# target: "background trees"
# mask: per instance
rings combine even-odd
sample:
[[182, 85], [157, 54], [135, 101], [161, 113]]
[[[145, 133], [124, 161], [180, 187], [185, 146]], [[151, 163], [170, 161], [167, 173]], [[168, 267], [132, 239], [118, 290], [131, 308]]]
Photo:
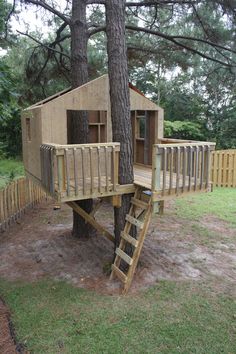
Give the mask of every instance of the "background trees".
[[[172, 121], [188, 121], [199, 126], [204, 139], [215, 139], [219, 147], [235, 146], [235, 129], [235, 91], [235, 1], [161, 1], [148, 1], [126, 2], [126, 35], [129, 75], [131, 82], [165, 108], [165, 119]], [[1, 23], [1, 45], [8, 43], [7, 55], [3, 58], [4, 63], [14, 69], [14, 65], [17, 60], [17, 70], [13, 70], [20, 105], [28, 104], [49, 95], [70, 85], [70, 47], [71, 27], [68, 23], [71, 16], [71, 8], [70, 4], [60, 12], [61, 8], [57, 3], [49, 1], [43, 5], [44, 13], [44, 21], [47, 31], [43, 34], [38, 32], [26, 31], [27, 37], [23, 37], [18, 33], [13, 36], [8, 30], [8, 42], [4, 40], [6, 26], [3, 15]], [[105, 1], [93, 1], [89, 0], [84, 2], [86, 6], [88, 75], [89, 79], [96, 77], [107, 71], [107, 64], [105, 26]], [[1, 5], [6, 22], [13, 11], [17, 10], [17, 5], [13, 8], [2, 1]], [[35, 0], [27, 0], [23, 2], [33, 11], [41, 5], [41, 1]], [[188, 137], [190, 132], [188, 128]]]
[[[118, 17], [125, 27], [126, 31], [127, 52], [129, 76], [134, 84], [152, 99], [165, 108], [166, 116], [166, 134], [173, 137], [193, 139], [216, 140], [218, 147], [234, 147], [236, 142], [235, 131], [236, 122], [235, 91], [236, 55], [235, 38], [236, 1], [199, 1], [182, 0], [176, 1], [166, 0], [140, 1], [119, 1], [123, 8]], [[105, 21], [105, 4], [107, 12], [112, 16], [110, 3], [103, 0], [73, 0], [62, 5], [50, 0], [23, 0], [23, 4], [44, 12], [42, 20], [47, 27], [45, 33], [19, 30], [15, 36], [6, 31], [10, 16], [17, 11], [18, 2], [14, 2], [12, 7], [1, 3], [4, 8], [5, 20], [0, 23], [1, 43], [10, 43], [4, 62], [5, 66], [4, 73], [8, 71], [7, 65], [12, 68], [9, 78], [16, 76], [17, 80], [8, 80], [12, 87], [22, 94], [18, 96], [12, 94], [13, 90], [7, 89], [8, 95], [2, 91], [2, 99], [10, 107], [19, 104], [23, 106], [59, 90], [70, 83], [72, 87], [81, 85], [102, 73], [107, 71], [107, 57], [105, 47], [107, 30], [108, 40], [112, 37], [112, 31], [118, 23], [116, 17], [107, 17], [107, 25]], [[109, 75], [115, 79], [119, 78], [116, 89], [111, 88], [112, 113], [115, 129], [114, 138], [122, 142], [121, 157], [124, 162], [120, 169], [121, 181], [126, 170], [128, 180], [132, 178], [129, 147], [125, 144], [131, 137], [131, 130], [127, 124], [128, 134], [124, 141], [125, 131], [119, 130], [123, 124], [116, 126], [121, 113], [123, 123], [127, 123], [128, 103], [125, 92], [128, 88], [127, 81], [126, 58], [123, 45], [120, 41], [116, 47], [108, 43], [108, 63], [112, 67], [125, 69], [115, 78], [115, 70], [109, 70]], [[88, 135], [87, 112], [77, 112], [72, 118], [71, 143], [86, 143]], [[8, 132], [13, 130], [8, 119], [4, 109], [0, 120], [6, 141]], [[83, 234], [88, 234], [88, 225], [82, 224], [82, 220], [74, 215], [74, 235], [80, 229]], [[121, 89], [124, 94], [119, 115], [116, 110], [118, 95]], [[93, 202], [87, 201], [80, 205], [89, 212]], [[7, 153], [16, 154], [3, 141], [2, 148]], [[123, 159], [125, 151], [129, 153], [127, 159]], [[116, 53], [119, 61], [113, 61]], [[17, 122], [14, 126], [19, 126], [19, 117]], [[24, 40], [18, 35], [25, 35]], [[120, 46], [123, 52], [119, 52]]]

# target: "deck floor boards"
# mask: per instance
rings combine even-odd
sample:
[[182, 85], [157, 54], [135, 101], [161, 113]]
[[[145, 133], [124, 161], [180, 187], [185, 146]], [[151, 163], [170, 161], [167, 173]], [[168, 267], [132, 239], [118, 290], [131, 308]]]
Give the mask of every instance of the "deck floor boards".
[[[146, 188], [151, 190], [152, 188], [152, 170], [151, 166], [138, 165], [134, 165], [134, 183], [138, 185]], [[167, 170], [166, 175], [166, 186], [165, 190], [168, 190], [170, 185], [170, 174]], [[176, 188], [177, 176], [177, 174], [173, 172], [172, 175], [172, 188]], [[183, 175], [179, 173], [179, 181], [178, 188], [182, 188], [183, 186]], [[162, 170], [160, 177], [160, 190], [163, 190], [163, 175]], [[186, 176], [185, 181], [185, 186], [189, 186], [189, 176]], [[195, 183], [194, 178], [191, 178], [190, 184], [192, 188], [193, 187]], [[200, 179], [198, 177], [197, 181], [197, 185], [201, 184], [200, 183]]]
[[[151, 166], [138, 165], [134, 165], [134, 182], [135, 184], [148, 189], [148, 190], [152, 190], [152, 170]], [[78, 178], [78, 189], [79, 193], [83, 193], [83, 186], [85, 186], [86, 191], [88, 194], [91, 192], [90, 183], [91, 182], [90, 178], [86, 178], [84, 183], [82, 178]], [[112, 191], [113, 187], [110, 178], [108, 180], [108, 186], [106, 186], [106, 176], [101, 175], [101, 187], [104, 192], [108, 187], [108, 191]], [[166, 189], [167, 191], [170, 184], [170, 175], [168, 171], [166, 173]], [[74, 179], [70, 179], [70, 189], [72, 193], [74, 193], [75, 187], [75, 183]], [[98, 177], [94, 177], [94, 190], [97, 191], [99, 186]], [[176, 173], [173, 173], [172, 182], [172, 188], [176, 188]], [[181, 188], [183, 187], [183, 176], [181, 173], [179, 176], [179, 183], [178, 187]], [[164, 189], [163, 188], [163, 173], [161, 173], [160, 180], [160, 190]], [[189, 186], [189, 178], [190, 177], [186, 176], [185, 186]], [[191, 178], [191, 186], [194, 186], [194, 178]], [[198, 178], [198, 184], [200, 181]]]

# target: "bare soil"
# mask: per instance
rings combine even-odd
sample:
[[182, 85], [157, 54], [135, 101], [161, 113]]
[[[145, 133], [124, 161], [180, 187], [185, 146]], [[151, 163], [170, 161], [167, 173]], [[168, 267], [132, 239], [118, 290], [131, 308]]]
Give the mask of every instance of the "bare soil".
[[12, 337], [10, 325], [10, 317], [8, 309], [1, 299], [0, 300], [0, 353], [3, 354], [12, 354], [17, 353], [16, 348], [14, 341]]
[[[113, 243], [99, 235], [95, 235], [86, 240], [79, 240], [71, 236], [72, 222], [72, 213], [70, 208], [64, 204], [60, 210], [53, 210], [53, 203], [45, 203], [34, 209], [28, 211], [19, 224], [13, 225], [9, 231], [0, 235], [0, 277], [10, 280], [35, 281], [44, 278], [52, 278], [56, 280], [64, 280], [76, 286], [95, 290], [102, 293], [110, 294], [119, 293], [121, 284], [117, 281], [110, 281], [107, 272], [113, 258]], [[177, 217], [174, 208], [174, 204], [170, 202], [165, 207], [165, 215], [161, 216], [157, 215], [153, 217], [140, 259], [131, 290], [133, 292], [151, 285], [162, 279], [186, 280], [191, 279], [198, 280], [216, 277], [222, 277], [234, 286], [236, 277], [236, 229], [231, 228], [228, 224], [212, 216], [207, 216], [200, 220], [197, 226], [194, 222]], [[102, 223], [108, 230], [113, 231], [113, 213], [111, 205], [104, 205], [96, 215], [96, 219]]]

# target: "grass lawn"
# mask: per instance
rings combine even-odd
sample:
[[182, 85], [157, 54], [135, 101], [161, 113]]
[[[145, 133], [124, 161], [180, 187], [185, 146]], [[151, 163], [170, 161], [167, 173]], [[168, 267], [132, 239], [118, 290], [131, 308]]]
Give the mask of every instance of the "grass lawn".
[[0, 159], [0, 188], [4, 187], [7, 183], [13, 179], [23, 176], [24, 176], [24, 171], [23, 164], [21, 160], [5, 159]]
[[74, 288], [66, 283], [46, 281], [33, 284], [17, 284], [1, 282], [1, 292], [11, 309], [13, 322], [17, 330], [18, 339], [27, 346], [31, 353], [153, 353], [194, 353], [203, 354], [236, 353], [236, 345], [235, 336], [236, 330], [236, 301], [229, 296], [220, 294], [216, 295], [215, 291], [208, 286], [194, 282], [181, 283], [162, 281], [155, 286], [134, 296], [121, 297], [104, 296], [85, 290]]
[[[104, 295], [78, 288], [64, 282], [56, 282], [49, 279], [32, 283], [12, 282], [0, 280], [0, 294], [8, 305], [11, 311], [11, 317], [15, 327], [18, 341], [26, 346], [30, 353], [107, 353], [116, 354], [120, 353], [203, 354], [236, 354], [236, 308], [235, 283], [229, 281], [222, 276], [211, 274], [207, 280], [182, 280], [176, 281], [170, 280], [160, 281], [148, 289], [125, 297]], [[236, 227], [235, 215], [236, 211], [236, 189], [215, 189], [214, 193], [197, 195], [186, 199], [180, 199], [175, 202], [175, 212], [188, 224], [197, 223], [199, 219], [207, 215], [219, 218]], [[215, 236], [204, 233], [205, 238]]]
[[176, 200], [176, 212], [180, 217], [185, 218], [192, 220], [199, 221], [201, 217], [205, 215], [209, 215], [214, 216], [224, 221], [229, 222], [231, 226], [236, 227], [236, 188], [214, 188], [213, 193], [203, 193], [195, 195], [185, 198], [180, 198]]

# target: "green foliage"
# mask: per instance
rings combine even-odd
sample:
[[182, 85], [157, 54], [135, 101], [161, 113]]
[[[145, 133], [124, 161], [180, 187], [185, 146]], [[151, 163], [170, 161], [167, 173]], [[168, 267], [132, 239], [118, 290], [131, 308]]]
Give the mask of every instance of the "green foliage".
[[20, 112], [20, 108], [18, 104], [18, 94], [14, 91], [15, 87], [14, 79], [12, 74], [7, 66], [3, 64], [0, 64], [0, 143], [0, 156], [16, 156], [21, 154], [21, 131]]
[[202, 140], [206, 139], [202, 131], [202, 126], [198, 123], [186, 121], [169, 121], [165, 120], [164, 125], [164, 136], [168, 138], [184, 139], [189, 140]]
[[[168, 136], [173, 133], [172, 137], [180, 137], [215, 140], [218, 148], [236, 147], [236, 139], [235, 67], [229, 68], [224, 67], [217, 63], [206, 60], [160, 37], [133, 31], [127, 31], [127, 42], [130, 78], [133, 84], [155, 101], [165, 109], [165, 119], [169, 121], [186, 121], [188, 125], [167, 127]], [[21, 106], [28, 105], [59, 91], [70, 85], [70, 59], [55, 52], [49, 52], [45, 46], [50, 46], [70, 57], [70, 50], [69, 27], [62, 28], [61, 37], [66, 39], [55, 45], [57, 29], [62, 25], [62, 21], [46, 12], [44, 22], [48, 22], [48, 37], [37, 31], [28, 33], [43, 43], [43, 47], [26, 37], [15, 36], [13, 44], [2, 61], [9, 67], [15, 67], [17, 62], [17, 69], [14, 74], [15, 80], [15, 91], [20, 93], [18, 100]], [[231, 1], [198, 1], [195, 6], [181, 5], [150, 7], [141, 7], [135, 10], [128, 8], [126, 12], [126, 22], [135, 26], [139, 25], [142, 18], [143, 25], [170, 35], [177, 35], [205, 39], [230, 48], [235, 48], [235, 19], [233, 14]], [[92, 36], [88, 44], [88, 55], [89, 75], [91, 79], [107, 72], [106, 37], [102, 31]], [[236, 63], [235, 53], [221, 50], [200, 42], [183, 39], [177, 39], [182, 43], [218, 60]], [[104, 9], [98, 6], [88, 13], [88, 23], [96, 28], [105, 24]], [[0, 32], [5, 30], [5, 20], [9, 7], [4, 0], [0, 0], [0, 9], [3, 14], [0, 20]], [[0, 154], [7, 151], [10, 146], [0, 139]], [[19, 129], [19, 125], [6, 122], [9, 127]], [[65, 11], [70, 17], [70, 7], [68, 3]], [[16, 146], [13, 150], [7, 153], [15, 154]], [[190, 127], [189, 122], [196, 124]]]
[[14, 179], [19, 177], [24, 176], [24, 168], [22, 163], [23, 162], [19, 160], [7, 159], [1, 159], [0, 157], [0, 188], [4, 187], [7, 184]]
[[5, 0], [0, 0], [0, 35], [0, 47], [4, 47], [6, 44], [5, 40], [4, 40], [6, 28], [6, 19], [10, 6]]

